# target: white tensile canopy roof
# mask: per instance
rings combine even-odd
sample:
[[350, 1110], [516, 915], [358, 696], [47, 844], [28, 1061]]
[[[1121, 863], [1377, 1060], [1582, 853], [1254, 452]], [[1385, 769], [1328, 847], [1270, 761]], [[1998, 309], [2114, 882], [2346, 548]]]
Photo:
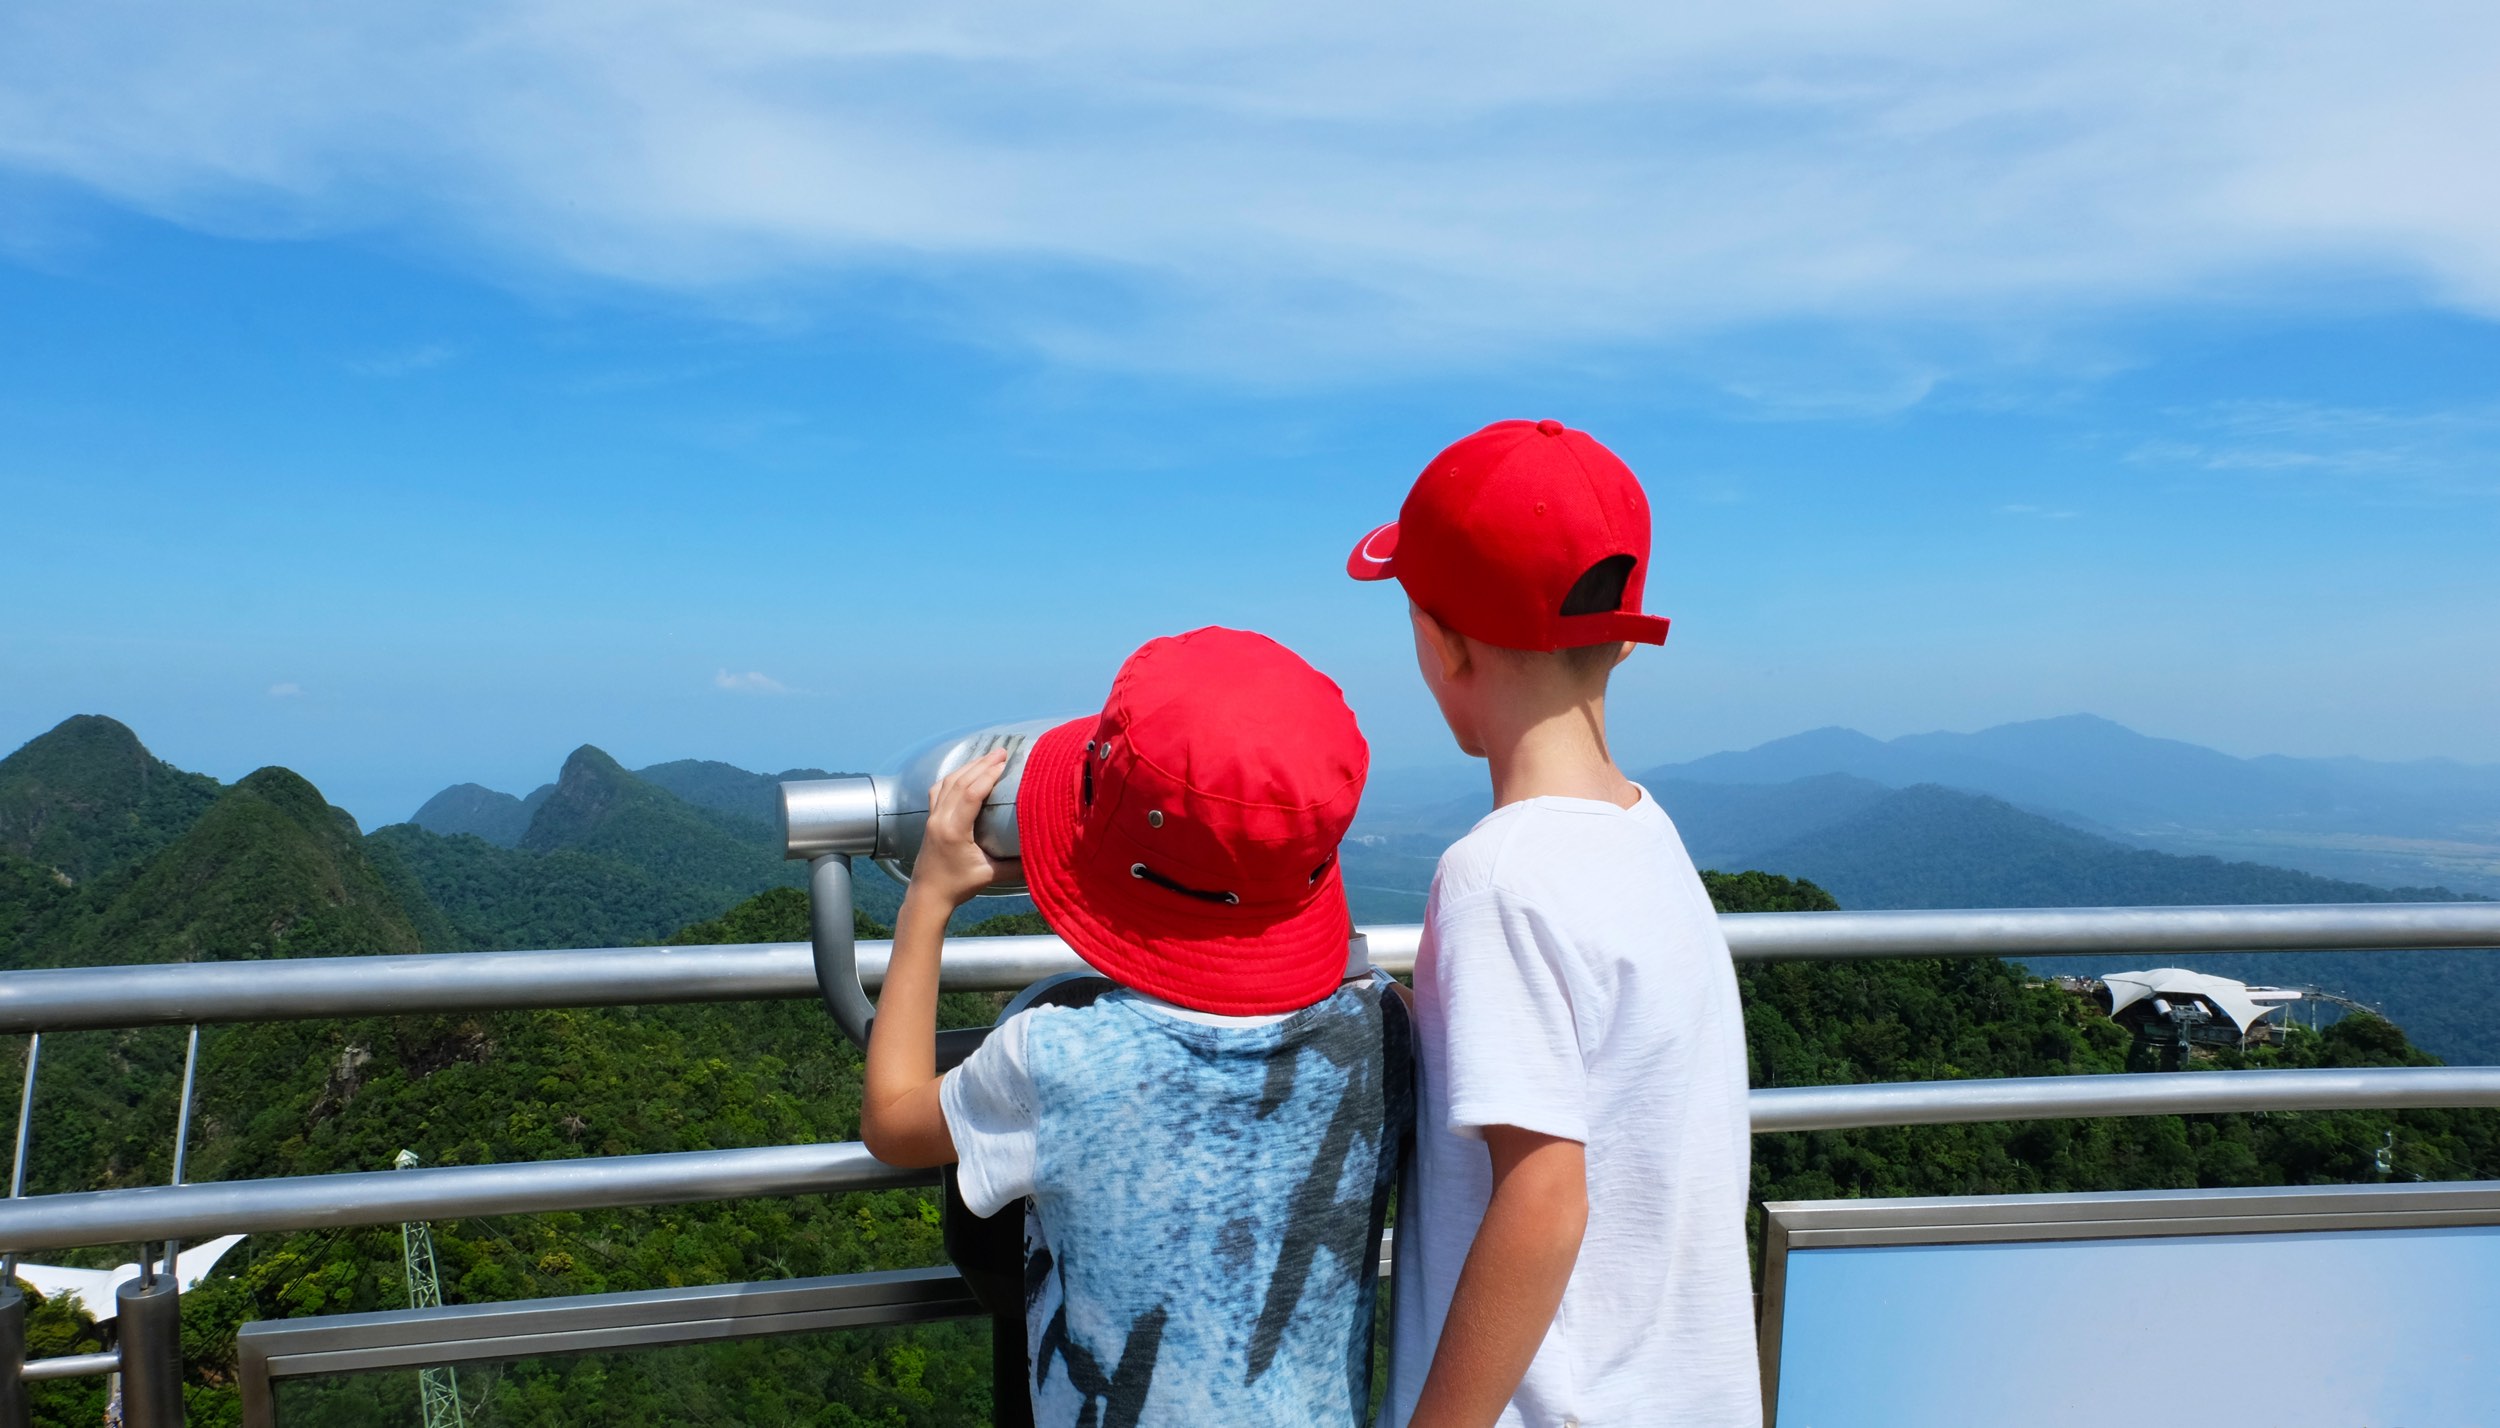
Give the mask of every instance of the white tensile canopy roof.
[[[49, 1299], [73, 1293], [96, 1322], [112, 1321], [118, 1313], [116, 1294], [121, 1285], [142, 1278], [142, 1269], [137, 1263], [125, 1263], [109, 1270], [20, 1263], [15, 1275]], [[179, 1251], [175, 1263], [175, 1278], [179, 1292], [187, 1292], [205, 1277], [223, 1255], [243, 1239], [243, 1235], [230, 1235]]]
[[2130, 1005], [2154, 997], [2171, 999], [2202, 998], [2228, 1017], [2243, 1034], [2287, 1000], [2298, 999], [2273, 989], [2253, 989], [2240, 981], [2178, 968], [2158, 968], [2147, 970], [2106, 974], [2102, 979], [2111, 996], [2111, 1015]]

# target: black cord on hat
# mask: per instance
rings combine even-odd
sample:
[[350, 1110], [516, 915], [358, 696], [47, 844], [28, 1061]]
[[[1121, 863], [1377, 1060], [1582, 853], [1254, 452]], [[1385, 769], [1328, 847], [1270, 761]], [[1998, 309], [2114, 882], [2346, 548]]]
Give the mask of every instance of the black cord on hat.
[[1140, 862], [1132, 864], [1130, 871], [1132, 876], [1168, 890], [1204, 901], [1237, 906], [1241, 900], [1237, 893], [1229, 891], [1212, 891], [1189, 887], [1151, 870]]

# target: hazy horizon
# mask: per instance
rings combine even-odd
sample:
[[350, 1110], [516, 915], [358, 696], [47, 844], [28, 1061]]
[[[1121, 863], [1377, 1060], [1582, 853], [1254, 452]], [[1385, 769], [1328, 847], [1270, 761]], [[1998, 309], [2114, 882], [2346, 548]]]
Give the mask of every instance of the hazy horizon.
[[[378, 781], [350, 770], [344, 778], [325, 778], [321, 772], [280, 756], [252, 758], [224, 767], [207, 767], [176, 757], [154, 733], [107, 709], [82, 709], [63, 715], [101, 714], [128, 725], [153, 754], [189, 771], [207, 773], [229, 784], [261, 766], [288, 767], [313, 782], [331, 802], [353, 814], [365, 830], [408, 820], [427, 800], [449, 788], [466, 783], [521, 797], [555, 780], [566, 757], [584, 745], [599, 748], [630, 770], [683, 759], [722, 762], [751, 772], [771, 774], [800, 767], [873, 771], [901, 747], [855, 757], [744, 761], [706, 750], [652, 751], [590, 738], [563, 744], [534, 766], [512, 757], [484, 760], [481, 765], [500, 772], [480, 773], [450, 770], [437, 775], [412, 772], [389, 782], [419, 791], [399, 799], [406, 806], [358, 807], [338, 789], [371, 789]], [[1400, 791], [1406, 786], [1446, 782], [1461, 792], [1474, 789], [1481, 776], [1482, 763], [1447, 747], [1444, 756], [1399, 760], [1375, 744], [1372, 782], [1375, 794]], [[1723, 752], [1741, 752], [1799, 735], [1848, 726], [1822, 725], [1771, 736], [1727, 750], [1707, 749], [1675, 758], [1622, 760], [1635, 774]], [[2357, 753], [2301, 757], [2351, 757], [2382, 763], [2448, 762], [2480, 770], [2500, 770], [2500, 764], [2484, 765], [2432, 755], [2410, 760], [2390, 760]], [[0, 758], [59, 724], [57, 720], [15, 737], [0, 732]], [[1888, 736], [1852, 729], [1880, 740], [1932, 733], [1974, 733], [1990, 726], [1957, 730], [1914, 729]], [[2096, 717], [2083, 710], [2044, 718]], [[2135, 733], [2158, 739], [2171, 737], [2157, 731], [2133, 729]], [[2270, 750], [2232, 757], [2261, 757]]]

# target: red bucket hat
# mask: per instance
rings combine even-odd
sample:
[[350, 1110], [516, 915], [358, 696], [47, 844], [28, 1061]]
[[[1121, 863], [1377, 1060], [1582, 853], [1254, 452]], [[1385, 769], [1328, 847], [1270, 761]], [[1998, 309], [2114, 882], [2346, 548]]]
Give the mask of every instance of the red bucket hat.
[[[1396, 577], [1416, 604], [1459, 633], [1507, 649], [1546, 651], [1618, 641], [1663, 644], [1669, 620], [1640, 612], [1652, 540], [1647, 497], [1630, 469], [1592, 436], [1550, 420], [1496, 422], [1447, 447], [1420, 474], [1395, 521], [1372, 530], [1348, 557], [1348, 574], [1361, 581]], [[1593, 608], [1580, 608], [1579, 591], [1620, 590]]]
[[1027, 757], [1017, 798], [1017, 824], [1028, 891], [1048, 922], [1089, 964], [1127, 987], [1194, 1009], [1231, 1016], [1300, 1010], [1329, 996], [1343, 978], [1352, 928], [1336, 857], [1368, 774], [1368, 747], [1337, 686], [1283, 646], [1258, 634], [1212, 627], [1149, 642], [1123, 663], [1100, 716], [1073, 720], [1040, 736]]

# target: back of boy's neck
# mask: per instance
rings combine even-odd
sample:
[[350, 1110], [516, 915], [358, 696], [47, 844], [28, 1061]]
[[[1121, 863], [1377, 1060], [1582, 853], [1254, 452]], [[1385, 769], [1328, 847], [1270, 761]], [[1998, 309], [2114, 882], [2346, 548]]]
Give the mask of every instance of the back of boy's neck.
[[1603, 741], [1602, 723], [1593, 732], [1563, 724], [1543, 724], [1491, 742], [1486, 750], [1496, 809], [1536, 797], [1561, 797], [1605, 802], [1629, 809], [1639, 801], [1639, 789], [1614, 763]]

